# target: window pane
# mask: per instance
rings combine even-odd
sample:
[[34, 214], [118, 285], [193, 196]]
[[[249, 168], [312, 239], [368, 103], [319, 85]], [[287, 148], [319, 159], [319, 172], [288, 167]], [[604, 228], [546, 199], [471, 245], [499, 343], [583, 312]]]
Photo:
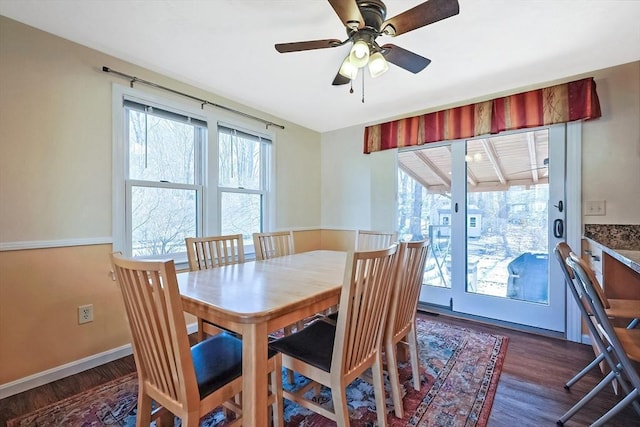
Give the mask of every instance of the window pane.
[[132, 256], [158, 255], [185, 252], [185, 237], [196, 236], [196, 224], [197, 192], [192, 190], [140, 187], [132, 187]]
[[202, 137], [206, 131], [202, 128], [168, 119], [147, 114], [143, 112], [127, 109], [129, 118], [129, 178], [133, 179], [153, 181], [166, 181], [174, 183], [195, 184], [195, 157], [196, 137]]
[[252, 234], [261, 231], [261, 214], [262, 196], [258, 194], [254, 194], [223, 192], [221, 196], [221, 219], [222, 217], [221, 232], [223, 235], [230, 234], [243, 234], [245, 245], [253, 245]]
[[[447, 288], [451, 288], [450, 256], [451, 250], [451, 230], [450, 219], [451, 215], [450, 206], [451, 199], [449, 189], [443, 187], [429, 190], [415, 180], [399, 167], [398, 172], [398, 192], [399, 202], [398, 221], [399, 238], [404, 241], [419, 240], [427, 238], [430, 240], [430, 248], [426, 262], [423, 280], [424, 285]], [[436, 147], [428, 150], [440, 150], [443, 156], [450, 157], [450, 151]]]
[[255, 138], [244, 138], [241, 133], [231, 133], [228, 131], [221, 131], [219, 134], [219, 183], [220, 187], [242, 188], [256, 190], [261, 190], [261, 143], [259, 139]]

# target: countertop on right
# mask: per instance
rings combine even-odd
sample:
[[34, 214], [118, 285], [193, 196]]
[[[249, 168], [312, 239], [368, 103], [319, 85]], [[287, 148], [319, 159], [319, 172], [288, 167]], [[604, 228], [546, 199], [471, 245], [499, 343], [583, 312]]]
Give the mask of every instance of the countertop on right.
[[630, 268], [640, 274], [640, 225], [585, 224], [584, 237], [600, 247], [605, 252]]

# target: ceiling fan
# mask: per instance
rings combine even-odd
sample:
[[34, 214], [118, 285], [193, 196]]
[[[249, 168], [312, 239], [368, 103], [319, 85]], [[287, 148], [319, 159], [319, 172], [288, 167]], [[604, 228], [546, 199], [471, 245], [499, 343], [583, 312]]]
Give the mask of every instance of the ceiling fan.
[[376, 41], [377, 37], [384, 35], [394, 37], [455, 15], [459, 13], [459, 6], [457, 0], [429, 0], [391, 18], [386, 20], [386, 5], [380, 0], [327, 0], [346, 27], [347, 36], [346, 40], [328, 39], [276, 44], [275, 49], [281, 53], [293, 52], [336, 47], [352, 43], [350, 52], [343, 62], [332, 84], [343, 85], [356, 78], [359, 69], [368, 65], [371, 76], [376, 77], [387, 71], [389, 62], [413, 73], [421, 72], [432, 61], [417, 54], [392, 44], [379, 45]]

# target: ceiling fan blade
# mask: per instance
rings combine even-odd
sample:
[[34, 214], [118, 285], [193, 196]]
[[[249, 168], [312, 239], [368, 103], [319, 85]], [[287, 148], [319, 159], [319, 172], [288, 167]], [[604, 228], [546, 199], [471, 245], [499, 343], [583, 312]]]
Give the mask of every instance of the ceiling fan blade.
[[328, 0], [336, 13], [345, 26], [352, 29], [362, 28], [364, 25], [364, 19], [356, 2], [356, 0]]
[[[381, 26], [383, 32], [392, 36], [396, 36], [458, 14], [459, 12], [459, 5], [457, 0], [429, 0], [387, 20]], [[393, 28], [386, 29], [389, 25]]]
[[275, 44], [275, 48], [278, 52], [283, 53], [302, 51], [335, 47], [341, 45], [342, 41], [335, 39], [326, 39], [320, 40], [298, 42]]
[[333, 85], [335, 86], [342, 85], [346, 84], [350, 82], [350, 79], [344, 76], [339, 73], [337, 73], [332, 84]]
[[382, 53], [386, 60], [398, 66], [415, 74], [421, 71], [430, 64], [431, 60], [392, 44], [386, 44], [381, 47], [383, 51]]

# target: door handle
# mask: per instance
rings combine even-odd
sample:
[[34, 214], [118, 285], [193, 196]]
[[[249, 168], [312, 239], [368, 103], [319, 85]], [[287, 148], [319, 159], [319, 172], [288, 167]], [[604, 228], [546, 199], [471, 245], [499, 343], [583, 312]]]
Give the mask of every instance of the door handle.
[[555, 205], [553, 206], [557, 208], [559, 212], [563, 212], [564, 206], [563, 207], [563, 202], [564, 201], [560, 200], [557, 205]]
[[564, 233], [564, 227], [563, 220], [561, 219], [556, 219], [554, 222], [553, 229], [554, 237], [558, 238], [562, 238]]

